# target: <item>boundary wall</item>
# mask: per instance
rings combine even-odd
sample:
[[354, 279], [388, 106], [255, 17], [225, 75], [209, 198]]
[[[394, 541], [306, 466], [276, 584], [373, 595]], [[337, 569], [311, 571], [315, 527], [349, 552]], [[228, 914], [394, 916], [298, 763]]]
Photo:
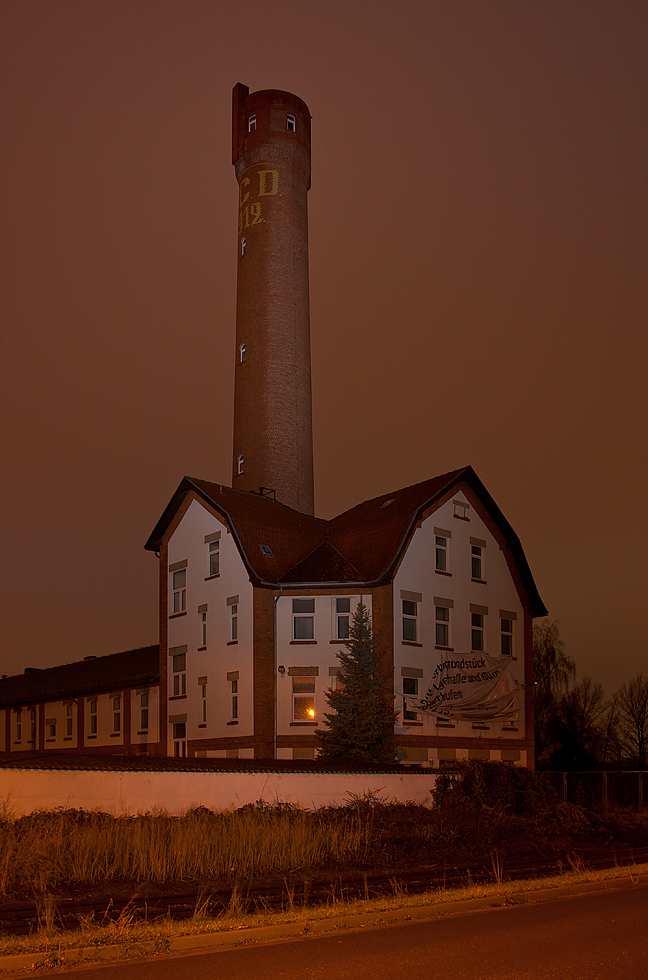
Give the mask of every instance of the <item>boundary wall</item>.
[[218, 811], [233, 809], [262, 800], [268, 804], [291, 803], [310, 809], [347, 803], [354, 797], [374, 792], [378, 798], [405, 802], [432, 803], [431, 792], [438, 777], [428, 770], [415, 770], [403, 773], [357, 772], [329, 772], [315, 773], [285, 772], [129, 771], [2, 768], [0, 772], [0, 807], [13, 816], [22, 816], [36, 811], [62, 808], [103, 811], [116, 815], [133, 815], [149, 811], [163, 810], [175, 816], [200, 805]]

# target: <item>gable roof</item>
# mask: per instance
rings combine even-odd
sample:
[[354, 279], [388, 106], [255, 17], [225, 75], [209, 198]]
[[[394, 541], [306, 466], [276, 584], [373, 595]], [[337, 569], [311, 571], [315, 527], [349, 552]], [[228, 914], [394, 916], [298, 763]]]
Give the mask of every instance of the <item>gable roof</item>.
[[91, 693], [99, 693], [133, 687], [146, 687], [157, 683], [159, 679], [159, 645], [149, 646], [45, 669], [27, 669], [26, 673], [0, 679], [0, 707], [16, 706], [43, 701], [53, 701]]
[[[163, 536], [187, 494], [194, 493], [217, 511], [232, 533], [253, 583], [267, 587], [350, 584], [372, 586], [386, 583], [390, 580], [417, 524], [426, 510], [463, 484], [471, 488], [503, 535], [511, 551], [529, 600], [531, 615], [546, 615], [546, 610], [538, 593], [519, 539], [472, 468], [468, 466], [361, 503], [329, 521], [302, 514], [270, 498], [188, 477], [182, 480], [145, 546], [147, 550], [159, 551]], [[272, 556], [264, 555], [261, 544], [270, 548]]]

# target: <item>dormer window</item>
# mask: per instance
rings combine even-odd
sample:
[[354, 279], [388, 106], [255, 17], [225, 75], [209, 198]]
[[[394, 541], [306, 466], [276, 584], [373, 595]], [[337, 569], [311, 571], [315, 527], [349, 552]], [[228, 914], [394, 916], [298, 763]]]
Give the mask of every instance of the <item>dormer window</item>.
[[295, 117], [289, 113], [287, 116], [287, 130], [290, 132], [295, 132], [296, 126], [295, 121]]
[[254, 114], [249, 117], [248, 122], [248, 132], [256, 131], [256, 115]]

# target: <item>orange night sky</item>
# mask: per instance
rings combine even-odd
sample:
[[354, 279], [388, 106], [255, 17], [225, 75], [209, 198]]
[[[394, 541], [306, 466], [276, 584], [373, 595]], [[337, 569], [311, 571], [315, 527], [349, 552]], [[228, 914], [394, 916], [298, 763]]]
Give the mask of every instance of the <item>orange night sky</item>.
[[0, 6], [2, 41], [2, 641], [0, 670], [7, 674], [127, 649], [157, 640], [157, 561], [142, 547], [183, 474], [230, 484], [234, 352], [237, 188], [231, 161], [231, 88], [236, 83], [288, 90], [305, 99], [313, 116], [310, 252], [316, 513], [325, 518], [369, 498], [471, 463], [521, 538], [539, 589], [580, 670], [603, 682], [607, 695], [648, 665], [645, 627], [648, 559], [646, 446], [648, 5], [632, 0], [347, 0], [5, 0]]

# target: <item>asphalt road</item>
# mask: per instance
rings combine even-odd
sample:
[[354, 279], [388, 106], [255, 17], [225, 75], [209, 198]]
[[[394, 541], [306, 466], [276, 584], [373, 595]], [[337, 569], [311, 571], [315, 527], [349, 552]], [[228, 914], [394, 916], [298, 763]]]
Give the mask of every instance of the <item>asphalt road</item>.
[[315, 980], [320, 977], [329, 980], [464, 980], [646, 980], [648, 976], [648, 883], [621, 889], [527, 905], [509, 906], [448, 918], [332, 934], [324, 937], [152, 959], [92, 968], [82, 967], [64, 971], [64, 975], [79, 980], [229, 980]]

